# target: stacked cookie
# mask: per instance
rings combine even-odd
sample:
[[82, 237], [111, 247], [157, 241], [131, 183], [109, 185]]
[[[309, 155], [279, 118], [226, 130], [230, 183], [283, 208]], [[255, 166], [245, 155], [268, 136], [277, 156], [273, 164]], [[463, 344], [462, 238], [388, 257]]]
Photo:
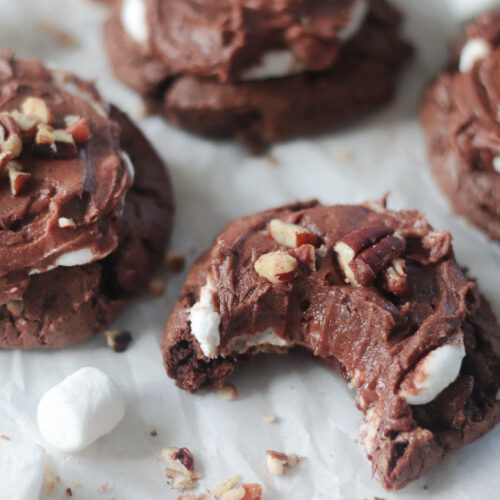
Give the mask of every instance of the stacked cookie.
[[400, 14], [383, 0], [304, 1], [254, 1], [206, 0], [195, 2], [181, 0], [165, 1], [123, 0], [118, 2], [105, 30], [105, 38], [115, 72], [119, 78], [145, 96], [153, 98], [152, 109], [177, 124], [197, 133], [212, 136], [234, 136], [256, 147], [290, 137], [324, 131], [354, 116], [385, 103], [392, 97], [398, 71], [411, 53], [410, 48], [400, 37]]
[[435, 176], [440, 186], [450, 199], [453, 209], [486, 232], [491, 239], [500, 240], [500, 87], [498, 80], [498, 67], [500, 60], [500, 14], [493, 13], [482, 16], [468, 26], [466, 38], [458, 43], [453, 54], [448, 70], [441, 75], [425, 96], [421, 112], [421, 118], [428, 142], [430, 162]]
[[114, 319], [129, 297], [145, 289], [155, 267], [163, 256], [170, 233], [172, 218], [172, 194], [163, 163], [136, 127], [120, 112], [104, 103], [92, 85], [66, 73], [50, 71], [35, 60], [16, 60], [11, 52], [1, 52], [0, 58], [0, 347], [8, 348], [59, 347], [79, 341], [104, 328]]

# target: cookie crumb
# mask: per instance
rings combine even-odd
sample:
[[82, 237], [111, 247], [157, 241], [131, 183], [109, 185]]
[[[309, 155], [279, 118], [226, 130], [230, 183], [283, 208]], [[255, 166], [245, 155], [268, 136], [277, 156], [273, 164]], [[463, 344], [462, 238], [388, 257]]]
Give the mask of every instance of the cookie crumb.
[[69, 488], [66, 488], [65, 493], [64, 493], [66, 497], [71, 497], [72, 495], [73, 497], [71, 488], [67, 487]]
[[0, 439], [6, 440], [10, 441], [11, 440], [8, 436], [4, 435], [0, 435]]
[[166, 280], [160, 276], [156, 276], [149, 282], [148, 291], [150, 295], [154, 297], [158, 297], [162, 296], [165, 292], [166, 288]]
[[107, 482], [103, 484], [97, 489], [97, 493], [103, 493], [107, 492], [107, 491], [109, 487], [109, 482]]
[[238, 392], [236, 388], [236, 387], [231, 384], [224, 384], [217, 392], [218, 396], [226, 400], [233, 400], [237, 398]]
[[156, 437], [158, 435], [157, 431], [153, 429], [154, 430], [151, 430], [150, 434], [152, 437]]
[[165, 264], [168, 270], [176, 273], [184, 270], [185, 264], [185, 259], [184, 255], [179, 252], [173, 251], [169, 251], [166, 255], [165, 260]]

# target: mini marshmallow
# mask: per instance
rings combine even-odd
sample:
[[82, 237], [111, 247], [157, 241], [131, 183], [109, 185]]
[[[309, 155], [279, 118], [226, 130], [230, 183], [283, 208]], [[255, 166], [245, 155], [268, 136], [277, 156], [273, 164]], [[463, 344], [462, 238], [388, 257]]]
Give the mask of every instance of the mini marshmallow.
[[41, 447], [19, 443], [8, 440], [0, 439], [0, 500], [38, 500], [40, 495], [44, 477], [45, 465], [45, 454]]
[[419, 405], [428, 403], [434, 399], [437, 395], [457, 378], [461, 367], [462, 361], [465, 356], [465, 349], [463, 339], [463, 332], [459, 331], [450, 339], [450, 343], [441, 346], [433, 350], [418, 363], [411, 381], [412, 387], [408, 389], [402, 389], [399, 394], [401, 397], [405, 398], [408, 404], [415, 405]]
[[476, 62], [488, 56], [492, 51], [490, 43], [482, 38], [470, 38], [464, 45], [460, 54], [459, 67], [460, 72], [465, 73], [470, 72], [473, 68]]
[[122, 3], [120, 13], [120, 20], [123, 28], [130, 37], [139, 44], [145, 43], [149, 37], [149, 31], [147, 21], [147, 17], [146, 6], [144, 0], [123, 0]]
[[351, 9], [350, 18], [346, 26], [341, 29], [338, 33], [338, 36], [341, 41], [347, 41], [353, 37], [360, 29], [365, 19], [368, 12], [368, 4], [367, 0], [357, 0]]
[[220, 343], [220, 334], [219, 330], [220, 320], [220, 316], [213, 306], [213, 299], [216, 289], [210, 276], [205, 285], [201, 288], [199, 301], [192, 306], [189, 313], [189, 318], [191, 325], [191, 331], [200, 344], [201, 349], [205, 356], [212, 357], [216, 356], [217, 348]]
[[59, 450], [67, 452], [77, 452], [87, 447], [97, 439], [114, 429], [124, 416], [125, 408], [123, 399], [112, 379], [100, 370], [92, 367], [86, 367], [77, 371], [52, 388], [41, 398], [38, 406], [37, 415], [38, 424], [41, 432], [46, 441]]

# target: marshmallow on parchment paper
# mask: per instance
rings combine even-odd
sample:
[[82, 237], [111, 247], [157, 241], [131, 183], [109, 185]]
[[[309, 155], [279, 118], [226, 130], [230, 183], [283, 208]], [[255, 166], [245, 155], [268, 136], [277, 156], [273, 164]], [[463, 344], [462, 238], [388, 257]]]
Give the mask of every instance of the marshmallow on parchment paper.
[[46, 455], [42, 448], [34, 445], [21, 443], [4, 439], [0, 439], [0, 500], [38, 500], [43, 482], [44, 476]]
[[40, 400], [37, 412], [37, 419], [41, 433], [47, 442], [57, 449], [67, 452], [77, 452], [87, 447], [97, 439], [113, 430], [122, 419], [125, 412], [124, 401], [115, 384], [109, 376], [96, 368], [86, 367], [77, 371], [49, 390]]

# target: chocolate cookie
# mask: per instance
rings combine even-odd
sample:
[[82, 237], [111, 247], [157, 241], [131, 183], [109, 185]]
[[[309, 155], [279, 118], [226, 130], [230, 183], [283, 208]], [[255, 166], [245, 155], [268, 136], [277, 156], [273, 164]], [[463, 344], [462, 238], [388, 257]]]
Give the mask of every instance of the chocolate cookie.
[[233, 221], [218, 237], [213, 247], [193, 266], [166, 326], [162, 344], [165, 367], [178, 386], [191, 392], [219, 387], [234, 369], [260, 352], [284, 353], [293, 348], [304, 348], [338, 371], [356, 392], [356, 402], [365, 419], [360, 430], [360, 439], [384, 488], [395, 491], [421, 476], [452, 451], [478, 438], [500, 421], [500, 332], [487, 302], [479, 296], [476, 286], [455, 262], [449, 232], [432, 230], [424, 216], [416, 211], [389, 212], [383, 204], [327, 207], [315, 202], [287, 206]]
[[14, 59], [12, 52], [0, 52], [0, 348], [59, 347], [80, 341], [109, 325], [129, 298], [145, 289], [155, 267], [163, 257], [171, 229], [173, 210], [171, 186], [163, 163], [142, 134], [123, 113], [103, 102], [93, 86], [66, 73], [49, 71], [39, 61]]
[[400, 38], [400, 14], [382, 0], [288, 0], [277, 2], [232, 1], [138, 0], [122, 0], [115, 8], [105, 28], [106, 41], [115, 72], [119, 78], [152, 101], [152, 109], [161, 113], [169, 120], [197, 133], [217, 137], [234, 136], [254, 146], [262, 145], [299, 135], [324, 131], [388, 101], [392, 97], [398, 72], [411, 53], [410, 46]]
[[485, 14], [467, 27], [467, 37], [456, 45], [449, 67], [437, 80], [425, 94], [421, 111], [421, 119], [427, 139], [431, 165], [437, 181], [450, 200], [454, 211], [465, 216], [470, 222], [484, 230], [491, 239], [500, 240], [500, 84], [497, 77], [500, 60], [500, 14]]

